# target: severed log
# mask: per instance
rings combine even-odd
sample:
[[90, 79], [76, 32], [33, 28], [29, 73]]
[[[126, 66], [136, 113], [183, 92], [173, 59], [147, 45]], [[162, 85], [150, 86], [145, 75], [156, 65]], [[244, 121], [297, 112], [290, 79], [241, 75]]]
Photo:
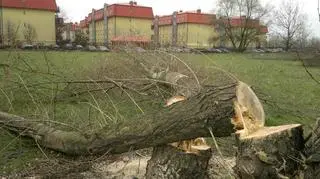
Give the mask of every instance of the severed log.
[[199, 137], [208, 137], [211, 135], [207, 128], [211, 128], [215, 136], [230, 136], [235, 130], [231, 119], [234, 115], [234, 100], [236, 100], [236, 94], [237, 84], [232, 84], [225, 86], [204, 86], [199, 93], [185, 100], [171, 106], [162, 109], [155, 113], [146, 114], [136, 119], [130, 119], [127, 123], [116, 126], [107, 126], [93, 134], [87, 134], [77, 131], [65, 131], [54, 128], [38, 121], [29, 120], [21, 117], [1, 112], [0, 115], [0, 123], [4, 128], [15, 132], [21, 135], [30, 137], [37, 141], [41, 146], [71, 155], [78, 155], [99, 154], [108, 152], [113, 153], [122, 153], [133, 150], [161, 145], [183, 140], [193, 139]]
[[211, 150], [203, 150], [196, 154], [185, 153], [177, 148], [169, 145], [161, 145], [163, 146], [158, 146], [154, 148], [151, 159], [148, 161], [146, 173], [146, 179], [152, 179], [175, 178], [183, 179], [194, 178], [199, 178], [203, 179], [208, 178], [208, 167], [209, 161], [212, 155]]
[[237, 147], [236, 166], [233, 168], [239, 177], [244, 179], [251, 178], [291, 178], [297, 175], [300, 168], [300, 154], [304, 147], [304, 143], [302, 126], [299, 124], [291, 124], [293, 125], [288, 125], [273, 127], [264, 127], [247, 136], [240, 136], [241, 131], [236, 135], [237, 143]]

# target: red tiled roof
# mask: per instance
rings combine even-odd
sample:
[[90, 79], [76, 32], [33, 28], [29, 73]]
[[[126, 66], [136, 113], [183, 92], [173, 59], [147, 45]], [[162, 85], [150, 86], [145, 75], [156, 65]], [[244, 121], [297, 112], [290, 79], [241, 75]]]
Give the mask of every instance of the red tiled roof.
[[167, 16], [163, 16], [159, 17], [159, 25], [171, 25], [172, 23], [172, 15], [165, 15]]
[[113, 42], [149, 42], [152, 41], [147, 38], [149, 37], [144, 36], [117, 36], [115, 37], [114, 37], [110, 40]]
[[74, 23], [76, 24], [72, 24], [72, 25], [71, 28], [72, 26], [72, 31], [75, 31], [79, 29], [80, 27], [78, 23]]
[[250, 27], [252, 27], [256, 28], [260, 26], [259, 23], [260, 23], [259, 20], [251, 19], [247, 19], [244, 17], [233, 17], [230, 22], [231, 26], [234, 27], [242, 27], [246, 25]]
[[3, 1], [0, 3], [0, 7], [14, 8], [29, 9], [34, 9], [52, 11], [57, 11], [57, 7], [56, 2], [55, 0], [0, 0], [1, 1]]
[[[208, 25], [212, 24], [213, 20], [216, 19], [216, 15], [214, 14], [197, 13], [191, 12], [183, 12], [177, 14], [177, 22], [178, 24], [183, 23], [189, 23], [204, 24], [208, 24]], [[159, 17], [159, 25], [171, 25], [172, 23], [172, 15], [168, 15], [170, 16], [163, 16]]]
[[253, 28], [259, 30], [259, 32], [263, 34], [264, 33], [268, 33], [268, 27], [260, 24], [260, 21], [257, 19], [246, 19], [246, 17], [245, 16], [241, 17], [233, 17], [230, 19], [228, 20], [230, 21], [229, 23], [227, 18], [221, 18], [221, 21], [219, 22], [224, 22], [222, 23], [226, 24], [230, 23], [231, 27], [237, 28], [238, 27], [243, 27], [248, 26], [246, 27]]
[[[153, 12], [152, 7], [148, 7], [132, 4], [113, 4], [107, 7], [107, 11], [108, 17], [115, 17], [113, 16], [120, 17], [131, 17], [149, 19], [153, 19]], [[95, 20], [102, 20], [103, 18], [103, 10], [105, 9], [101, 8], [103, 9], [95, 10]], [[92, 18], [92, 14], [91, 12], [88, 16], [88, 22], [91, 22]]]
[[74, 23], [70, 22], [71, 23], [65, 23], [64, 26], [65, 29], [69, 29], [71, 31], [75, 31], [80, 29], [80, 27], [78, 23]]
[[152, 7], [148, 7], [136, 5], [128, 5], [118, 4], [114, 4], [108, 7], [108, 15], [111, 16], [131, 17], [144, 18], [149, 19], [153, 19], [153, 11]]
[[221, 18], [221, 22], [226, 23], [224, 24], [229, 24], [230, 22], [231, 27], [245, 27], [245, 26], [253, 28], [259, 28], [260, 26], [260, 21], [255, 19], [247, 19], [244, 17], [233, 17], [231, 18]]
[[86, 19], [80, 21], [80, 25], [79, 23], [80, 28], [87, 28], [89, 24], [88, 23], [88, 19], [87, 21], [88, 17], [84, 18]]

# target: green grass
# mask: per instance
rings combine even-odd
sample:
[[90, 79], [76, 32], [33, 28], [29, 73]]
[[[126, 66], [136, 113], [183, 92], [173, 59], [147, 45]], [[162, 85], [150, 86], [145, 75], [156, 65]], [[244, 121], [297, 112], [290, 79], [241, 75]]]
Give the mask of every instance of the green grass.
[[[84, 79], [94, 78], [100, 71], [109, 75], [130, 77], [135, 74], [136, 69], [127, 64], [122, 64], [124, 59], [131, 58], [129, 54], [115, 53], [64, 52], [13, 51], [0, 51], [0, 63], [7, 63], [19, 69], [12, 70], [10, 81], [20, 82], [20, 85], [5, 80], [3, 71], [0, 67], [0, 110], [35, 119], [52, 120], [58, 121], [87, 132], [91, 132], [118, 120], [127, 120], [142, 113], [125, 94], [120, 95], [120, 92], [111, 92], [109, 96], [94, 93], [67, 99], [63, 102], [53, 104], [52, 99], [57, 89], [61, 90], [66, 89], [66, 85], [49, 83], [53, 81]], [[277, 125], [291, 123], [300, 123], [311, 126], [320, 115], [320, 86], [308, 76], [295, 54], [232, 54], [211, 54], [206, 56], [194, 54], [177, 54], [178, 57], [197, 69], [196, 71], [204, 77], [210, 75], [211, 81], [220, 82], [226, 79], [226, 75], [217, 70], [218, 67], [233, 74], [240, 80], [250, 84], [262, 100], [267, 116], [267, 125]], [[0, 130], [0, 172], [15, 172], [27, 167], [38, 158], [46, 158], [33, 142], [22, 140], [4, 130]], [[134, 93], [130, 93], [143, 110], [157, 110], [165, 103], [160, 97], [153, 100], [149, 100], [138, 97]], [[310, 66], [309, 71], [320, 81], [320, 68]], [[101, 107], [109, 118], [105, 117], [96, 107]], [[150, 58], [145, 55], [138, 55], [133, 58]], [[35, 83], [46, 83], [38, 86], [27, 86]], [[106, 63], [107, 69], [98, 69]], [[74, 90], [79, 86], [72, 86], [70, 90]], [[43, 75], [47, 73], [59, 75]]]

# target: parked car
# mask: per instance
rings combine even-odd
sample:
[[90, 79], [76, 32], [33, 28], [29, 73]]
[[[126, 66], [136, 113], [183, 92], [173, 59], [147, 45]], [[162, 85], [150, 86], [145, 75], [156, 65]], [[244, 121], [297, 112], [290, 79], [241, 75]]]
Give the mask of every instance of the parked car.
[[179, 52], [177, 53], [183, 52], [183, 49], [176, 47], [174, 47], [169, 50], [172, 52]]
[[201, 52], [199, 53], [213, 53], [209, 50], [211, 49], [202, 48], [198, 48], [193, 50], [197, 53]]
[[135, 50], [136, 52], [141, 53], [146, 52], [146, 50], [141, 47], [136, 47]]
[[106, 47], [104, 46], [98, 46], [98, 48], [96, 48], [100, 51], [107, 52], [111, 51]]
[[65, 47], [66, 50], [73, 50], [74, 48], [74, 46], [73, 45], [69, 43], [70, 44], [66, 44]]
[[91, 45], [89, 45], [87, 49], [90, 51], [97, 51], [97, 48], [95, 46]]
[[54, 50], [59, 50], [60, 48], [60, 46], [56, 44], [54, 45], [53, 45], [50, 47]]
[[183, 49], [182, 47], [183, 52], [188, 53], [192, 52], [193, 51], [189, 48], [184, 47]]
[[83, 50], [83, 46], [81, 45], [76, 45], [76, 49], [79, 50]]
[[215, 48], [209, 48], [208, 51], [210, 53], [221, 53], [223, 52], [219, 49]]
[[32, 49], [35, 47], [31, 44], [27, 43], [24, 43], [21, 45], [21, 49]]
[[216, 49], [214, 50], [218, 53], [222, 53], [224, 52], [220, 49]]
[[266, 51], [264, 52], [269, 53], [273, 53], [273, 49], [268, 48], [264, 50]]
[[253, 49], [253, 52], [260, 53], [264, 53], [265, 51], [261, 49]]
[[273, 54], [274, 53], [283, 52], [285, 51], [281, 48], [274, 48], [276, 49], [272, 49]]
[[230, 53], [230, 50], [229, 50], [225, 48], [220, 48], [218, 49], [224, 53]]

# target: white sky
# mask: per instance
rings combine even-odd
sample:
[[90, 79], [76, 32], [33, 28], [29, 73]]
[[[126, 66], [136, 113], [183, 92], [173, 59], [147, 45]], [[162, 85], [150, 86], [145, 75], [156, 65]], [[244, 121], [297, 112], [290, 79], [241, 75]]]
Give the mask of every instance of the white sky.
[[[138, 4], [146, 6], [151, 6], [155, 15], [166, 15], [171, 13], [176, 10], [182, 10], [184, 11], [195, 10], [199, 8], [204, 12], [215, 12], [216, 6], [216, 0], [180, 0], [136, 0]], [[130, 0], [56, 0], [59, 7], [65, 12], [67, 17], [72, 21], [76, 22], [82, 20], [90, 11], [91, 13], [92, 8], [99, 9], [103, 7], [104, 3], [112, 4], [115, 3], [126, 3]], [[298, 0], [302, 5], [302, 11], [308, 15], [308, 23], [310, 26], [312, 33], [320, 38], [320, 23], [318, 17], [317, 8], [318, 4], [318, 0]], [[264, 3], [269, 3], [274, 6], [277, 6], [281, 0], [260, 0]]]

